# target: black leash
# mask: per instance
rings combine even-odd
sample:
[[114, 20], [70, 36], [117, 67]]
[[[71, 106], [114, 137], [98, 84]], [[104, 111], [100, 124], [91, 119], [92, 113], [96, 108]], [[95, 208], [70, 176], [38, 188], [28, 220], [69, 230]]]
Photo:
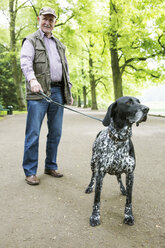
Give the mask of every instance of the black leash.
[[40, 92], [35, 94], [42, 96], [42, 98], [46, 100], [46, 101], [62, 107], [69, 110], [77, 113], [83, 115], [92, 119], [98, 120], [98, 121], [102, 122], [103, 120], [96, 117], [94, 117], [90, 115], [88, 115], [73, 109], [59, 103], [54, 101], [48, 96], [41, 91]]

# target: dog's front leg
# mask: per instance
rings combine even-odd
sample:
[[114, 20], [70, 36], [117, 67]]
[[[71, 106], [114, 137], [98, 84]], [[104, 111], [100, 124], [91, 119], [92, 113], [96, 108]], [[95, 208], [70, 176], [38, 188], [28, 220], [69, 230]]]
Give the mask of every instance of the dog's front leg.
[[96, 181], [95, 194], [94, 201], [93, 210], [92, 214], [90, 218], [90, 224], [91, 226], [95, 226], [100, 224], [100, 198], [101, 192], [103, 181], [103, 179], [105, 175], [105, 173], [99, 171], [96, 177]]
[[118, 176], [117, 174], [117, 180], [120, 186], [120, 190], [122, 194], [122, 195], [126, 195], [126, 191], [124, 186], [122, 182], [121, 175], [120, 173]]
[[126, 176], [126, 197], [125, 214], [124, 223], [130, 225], [134, 225], [134, 219], [132, 211], [132, 192], [133, 186], [134, 176], [133, 171], [132, 173], [128, 173]]

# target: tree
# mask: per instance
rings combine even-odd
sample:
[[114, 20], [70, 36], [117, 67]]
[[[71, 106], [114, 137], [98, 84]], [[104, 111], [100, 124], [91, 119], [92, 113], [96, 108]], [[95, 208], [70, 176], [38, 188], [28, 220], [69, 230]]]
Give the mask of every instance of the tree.
[[[157, 47], [156, 42], [150, 36], [150, 31], [148, 25], [149, 17], [148, 12], [152, 18], [154, 1], [135, 1], [127, 2], [123, 0], [110, 0], [110, 18], [108, 35], [110, 47], [111, 62], [111, 66], [113, 78], [114, 91], [115, 99], [123, 95], [123, 78], [128, 79], [132, 73], [132, 80], [136, 82], [141, 79], [154, 78], [159, 79], [161, 75], [159, 71], [155, 71], [148, 68], [147, 63], [151, 58], [156, 58], [161, 53], [158, 51], [156, 52], [154, 47]], [[126, 73], [129, 77], [125, 78]]]
[[122, 75], [121, 75], [119, 62], [118, 47], [118, 31], [116, 26], [117, 26], [115, 22], [117, 21], [116, 18], [117, 11], [116, 10], [116, 6], [114, 5], [112, 0], [110, 0], [110, 26], [109, 37], [110, 49], [111, 61], [111, 65], [113, 81], [114, 91], [115, 99], [119, 98], [119, 97], [123, 96], [122, 83]]
[[[15, 86], [12, 79], [11, 66], [10, 60], [9, 59], [8, 52], [6, 52], [6, 49], [2, 46], [0, 46], [0, 103], [6, 108], [12, 105], [16, 110], [17, 106], [17, 96], [15, 90]], [[12, 91], [12, 95], [11, 93]]]
[[[105, 93], [105, 89], [109, 88], [105, 86], [109, 84], [107, 75], [110, 73], [107, 70], [107, 62], [106, 58], [102, 58], [108, 56], [103, 51], [104, 44], [103, 40], [103, 36], [101, 30], [101, 25], [96, 25], [98, 16], [97, 10], [96, 10], [94, 1], [87, 1], [78, 1], [78, 4], [85, 6], [77, 13], [75, 12], [74, 24], [74, 28], [76, 27], [74, 39], [77, 37], [76, 42], [74, 45], [74, 51], [71, 53], [77, 53], [76, 62], [81, 63], [83, 58], [83, 66], [81, 70], [84, 73], [79, 74], [80, 77], [79, 82], [85, 82], [85, 84], [82, 84], [82, 90], [90, 86], [91, 102], [91, 109], [98, 109], [97, 99], [97, 95], [103, 92]], [[81, 58], [77, 61], [77, 57]], [[84, 93], [89, 91], [83, 91]], [[77, 45], [79, 46], [77, 49]], [[73, 64], [75, 63], [70, 63]], [[87, 83], [88, 80], [88, 85]]]
[[17, 61], [17, 54], [16, 43], [17, 41], [15, 27], [16, 29], [16, 18], [17, 12], [25, 3], [19, 6], [17, 6], [17, 0], [9, 0], [9, 5], [10, 23], [10, 28], [9, 26], [10, 32], [10, 53], [12, 72], [13, 80], [15, 87], [17, 95], [18, 106], [20, 110], [23, 110], [25, 108], [25, 104], [24, 95], [22, 88], [22, 74], [19, 68], [20, 68]]
[[[67, 47], [66, 52], [70, 70], [70, 79], [73, 84], [72, 91], [74, 98], [83, 97], [84, 105], [87, 106], [87, 101], [92, 103], [92, 108], [105, 107], [110, 101], [123, 95], [131, 94], [136, 94], [138, 90], [144, 87], [149, 80], [154, 83], [162, 82], [164, 77], [163, 68], [165, 49], [164, 10], [165, 4], [163, 0], [134, 0], [130, 1], [120, 0], [67, 0], [64, 6], [60, 0], [53, 2], [50, 0], [36, 0], [35, 2], [31, 0], [0, 0], [0, 8], [6, 15], [10, 21], [10, 30], [1, 29], [0, 36], [0, 43], [3, 48], [3, 55], [7, 51], [9, 56], [1, 58], [3, 60], [8, 59], [8, 63], [11, 65], [12, 75], [7, 71], [3, 73], [9, 73], [8, 77], [13, 83], [14, 91], [18, 99], [18, 108], [23, 108], [23, 95], [24, 85], [22, 82], [19, 61], [19, 55], [22, 39], [37, 29], [37, 23], [36, 16], [42, 6], [49, 6], [55, 9], [58, 16], [56, 26], [53, 32]], [[155, 63], [155, 68], [150, 66], [151, 62]]]

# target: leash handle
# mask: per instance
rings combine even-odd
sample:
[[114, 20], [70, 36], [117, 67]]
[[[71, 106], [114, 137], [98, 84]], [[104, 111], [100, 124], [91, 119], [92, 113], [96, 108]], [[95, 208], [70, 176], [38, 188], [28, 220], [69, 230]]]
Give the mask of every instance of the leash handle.
[[62, 107], [69, 110], [73, 112], [75, 112], [82, 115], [92, 119], [94, 119], [98, 121], [102, 122], [103, 120], [96, 117], [94, 117], [90, 115], [85, 114], [81, 112], [68, 107], [64, 105], [54, 101], [48, 96], [41, 91], [40, 92], [35, 94], [42, 96], [42, 98], [46, 100], [46, 101]]

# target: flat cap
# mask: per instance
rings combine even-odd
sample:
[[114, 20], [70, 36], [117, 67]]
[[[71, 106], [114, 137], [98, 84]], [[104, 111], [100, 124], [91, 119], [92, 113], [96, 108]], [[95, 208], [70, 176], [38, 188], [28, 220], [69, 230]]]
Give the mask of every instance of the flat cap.
[[54, 16], [56, 18], [57, 17], [54, 10], [52, 8], [46, 7], [44, 7], [40, 10], [39, 15], [45, 15], [49, 14]]

